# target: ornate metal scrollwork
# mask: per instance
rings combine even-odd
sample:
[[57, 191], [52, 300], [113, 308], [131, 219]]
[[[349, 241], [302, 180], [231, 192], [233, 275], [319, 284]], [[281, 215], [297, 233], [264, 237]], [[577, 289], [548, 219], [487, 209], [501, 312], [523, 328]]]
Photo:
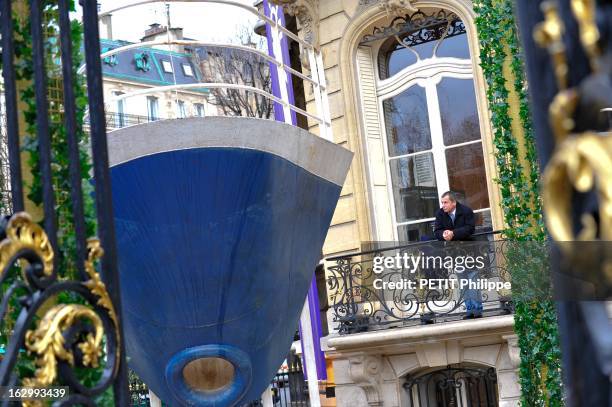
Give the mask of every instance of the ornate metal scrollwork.
[[449, 367], [416, 376], [408, 376], [402, 386], [406, 391], [411, 405], [419, 405], [425, 407], [442, 404], [454, 406], [463, 405], [462, 401], [466, 399], [467, 405], [497, 405], [496, 399], [497, 376], [494, 368], [462, 367]]
[[[610, 402], [610, 378], [612, 374], [612, 347], [609, 341], [611, 326], [605, 302], [612, 296], [612, 252], [609, 245], [612, 232], [612, 168], [612, 134], [607, 110], [612, 106], [612, 52], [611, 9], [609, 2], [593, 0], [542, 1], [522, 0], [517, 5], [533, 104], [532, 109], [540, 159], [545, 163], [542, 188], [545, 219], [554, 243], [555, 260], [551, 265], [560, 335], [563, 356], [563, 372], [567, 406], [606, 405]], [[534, 22], [541, 19], [535, 9], [539, 5], [544, 12], [544, 22], [534, 28]], [[542, 27], [549, 27], [548, 41], [544, 41]], [[541, 51], [548, 51], [548, 59]]]
[[54, 255], [53, 250], [45, 232], [40, 226], [32, 222], [30, 216], [26, 213], [22, 212], [16, 214], [10, 218], [4, 231], [0, 236], [5, 238], [0, 243], [0, 269], [2, 272], [2, 279], [4, 279], [8, 270], [17, 259], [21, 259], [29, 264], [25, 269], [24, 278], [37, 287], [41, 287], [45, 285], [41, 278], [54, 278], [54, 268], [53, 261]]
[[[400, 255], [417, 256], [421, 253], [433, 253], [443, 257], [451, 253], [456, 256], [471, 254], [484, 256], [485, 269], [478, 273], [478, 278], [501, 282], [511, 281], [507, 267], [506, 251], [517, 247], [509, 248], [503, 239], [492, 242], [471, 242], [470, 247], [446, 249], [440, 246], [440, 242], [430, 242], [414, 243], [404, 247], [374, 252], [364, 252], [335, 259], [335, 264], [328, 267], [327, 285], [334, 316], [334, 322], [338, 323], [337, 329], [340, 334], [347, 334], [396, 326], [405, 326], [460, 319], [466, 314], [466, 292], [457, 286], [421, 287], [417, 284], [421, 279], [426, 280], [437, 279], [458, 281], [466, 278], [453, 271], [435, 266], [420, 268], [414, 272], [403, 268], [386, 268], [382, 274], [374, 274], [374, 258], [386, 255], [392, 257], [399, 253]], [[508, 290], [480, 290], [480, 296], [487, 311], [492, 315], [506, 314], [513, 311]], [[374, 278], [380, 280], [379, 284], [405, 282], [401, 285], [382, 289], [373, 285]]]
[[546, 19], [536, 27], [534, 33], [534, 39], [540, 46], [548, 48], [550, 54], [554, 61], [555, 73], [559, 88], [563, 90], [567, 88], [567, 76], [568, 68], [564, 43], [563, 42], [563, 34], [565, 29], [563, 23], [558, 14], [557, 8], [555, 4], [551, 2], [546, 2], [541, 5]]
[[26, 348], [32, 353], [37, 355], [37, 363], [39, 367], [34, 378], [25, 378], [22, 383], [27, 387], [41, 387], [48, 386], [54, 383], [57, 377], [57, 366], [59, 359], [74, 366], [75, 358], [72, 352], [65, 348], [65, 340], [63, 334], [80, 319], [86, 319], [92, 322], [94, 329], [94, 333], [88, 333], [84, 341], [80, 342], [77, 346], [83, 354], [82, 359], [83, 366], [98, 367], [98, 362], [102, 352], [100, 348], [102, 341], [103, 332], [102, 323], [99, 316], [88, 307], [78, 304], [61, 304], [51, 308], [44, 316], [37, 328], [26, 333], [25, 342]]
[[[60, 280], [53, 268], [54, 253], [45, 232], [33, 222], [28, 214], [22, 212], [12, 215], [1, 234], [4, 238], [0, 244], [1, 283], [6, 283], [9, 277], [20, 278], [12, 273], [14, 267], [20, 266], [24, 273], [25, 282], [17, 281], [3, 295], [0, 317], [5, 321], [10, 297], [20, 290], [26, 294], [16, 298], [16, 303], [22, 305], [8, 338], [5, 355], [0, 364], [0, 380], [2, 386], [17, 385], [28, 387], [47, 387], [57, 383], [59, 378], [70, 388], [68, 398], [60, 401], [59, 405], [77, 402], [87, 405], [95, 405], [93, 399], [111, 386], [117, 374], [120, 358], [118, 319], [110, 297], [96, 270], [96, 263], [104, 253], [99, 241], [95, 239], [88, 240], [88, 257], [85, 267], [89, 279], [85, 281], [74, 281]], [[34, 357], [37, 367], [33, 377], [19, 378], [12, 372], [23, 349]], [[99, 369], [100, 377], [97, 383], [87, 386], [80, 381], [75, 368]], [[42, 405], [39, 400], [24, 401], [25, 407]], [[63, 293], [69, 295], [70, 303], [63, 303], [58, 296]], [[106, 365], [101, 366], [102, 359]]]
[[399, 17], [394, 18], [388, 26], [384, 27], [375, 27], [371, 34], [365, 35], [360, 44], [365, 44], [392, 36], [404, 37], [401, 42], [408, 46], [412, 46], [431, 41], [438, 40], [442, 38], [448, 38], [465, 33], [466, 29], [464, 24], [456, 14], [443, 10], [439, 10], [429, 14], [419, 11]]
[[[549, 231], [556, 241], [590, 241], [598, 238], [602, 240], [612, 240], [612, 140], [609, 134], [600, 134], [590, 131], [572, 134], [576, 126], [575, 116], [580, 108], [584, 109], [596, 110], [610, 102], [610, 97], [602, 99], [590, 100], [583, 87], [589, 86], [589, 82], [595, 82], [599, 74], [610, 75], [610, 67], [603, 73], [598, 72], [605, 65], [600, 62], [601, 51], [598, 44], [600, 36], [595, 19], [595, 4], [593, 0], [571, 0], [571, 7], [577, 22], [580, 34], [580, 41], [587, 55], [594, 74], [586, 78], [580, 86], [568, 90], [568, 69], [566, 52], [563, 42], [564, 27], [554, 2], [542, 3], [546, 20], [535, 29], [534, 38], [539, 45], [548, 49], [553, 63], [558, 86], [560, 90], [549, 109], [551, 126], [555, 135], [556, 143], [555, 151], [544, 173], [543, 181], [543, 199]], [[582, 215], [582, 222], [584, 227], [580, 233], [575, 234], [572, 219], [572, 199], [573, 191], [585, 193], [595, 190], [599, 205], [599, 227], [592, 214], [586, 213]], [[600, 124], [593, 121], [593, 130]]]
[[543, 198], [546, 205], [549, 229], [556, 241], [570, 241], [577, 240], [588, 241], [595, 240], [598, 234], [597, 226], [591, 214], [585, 214], [583, 220], [584, 228], [578, 236], [574, 236], [571, 212], [571, 197], [573, 190], [584, 193], [596, 188], [599, 202], [599, 216], [600, 224], [599, 233], [602, 240], [612, 240], [612, 138], [592, 133], [588, 133], [575, 137], [569, 138], [558, 147], [557, 151], [549, 163], [544, 176]]
[[[117, 328], [118, 326], [117, 316], [110, 296], [106, 289], [106, 288], [95, 268], [95, 264], [103, 257], [104, 251], [101, 246], [100, 241], [96, 238], [92, 238], [88, 240], [88, 259], [85, 264], [85, 269], [90, 279], [83, 283], [91, 292], [99, 298], [97, 304], [101, 306], [107, 310], [110, 317]], [[119, 339], [119, 331], [116, 329], [116, 334]]]
[[574, 14], [579, 22], [580, 38], [582, 44], [589, 58], [593, 71], [599, 71], [599, 66], [598, 59], [600, 55], [600, 51], [598, 43], [600, 39], [600, 34], [596, 24], [596, 8], [593, 0], [571, 0], [571, 7]]

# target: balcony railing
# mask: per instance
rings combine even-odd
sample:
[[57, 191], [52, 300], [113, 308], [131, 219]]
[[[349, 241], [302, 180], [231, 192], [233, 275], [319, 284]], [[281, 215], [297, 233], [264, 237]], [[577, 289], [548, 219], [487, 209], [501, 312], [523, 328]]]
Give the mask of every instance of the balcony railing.
[[[106, 112], [105, 115], [106, 123], [106, 127], [108, 131], [135, 125], [157, 121], [161, 120], [165, 120], [165, 118], [158, 117], [156, 118], [151, 118], [147, 116], [139, 115], [126, 114], [114, 112]], [[86, 117], [84, 123], [86, 128], [88, 128], [90, 123], [88, 117]], [[189, 115], [189, 114], [185, 117], [200, 117], [196, 115]]]
[[[147, 116], [126, 114], [113, 112], [106, 112], [105, 115], [106, 127], [107, 131], [110, 131], [121, 128], [150, 122], [153, 121], [162, 120], [161, 118], [157, 118], [153, 119]], [[84, 127], [86, 131], [90, 128], [90, 123], [89, 116], [86, 116], [84, 120]]]
[[[511, 314], [514, 308], [508, 288], [498, 288], [505, 282], [511, 282], [507, 267], [506, 248], [508, 241], [494, 238], [496, 232], [474, 234], [475, 242], [420, 242], [394, 247], [364, 251], [359, 253], [327, 259], [334, 264], [328, 267], [327, 285], [335, 326], [339, 334], [346, 334], [422, 324], [428, 324], [463, 319], [468, 315], [467, 310], [477, 302], [477, 309], [482, 305], [482, 317]], [[418, 266], [401, 264], [380, 270], [382, 260], [375, 259], [386, 257], [395, 257], [399, 255], [400, 259], [420, 256], [424, 259], [434, 259], [430, 262], [421, 261]], [[479, 267], [462, 267], [447, 268], [436, 257], [457, 259], [467, 255], [480, 258]], [[484, 281], [497, 284], [495, 288], [469, 289], [469, 283], [477, 284]], [[390, 287], [388, 283], [396, 283]], [[461, 289], [461, 284], [467, 284]]]
[[151, 118], [147, 116], [136, 115], [126, 114], [111, 112], [106, 112], [106, 125], [108, 130], [116, 129], [131, 126], [150, 122], [154, 121], [161, 120], [160, 118]]

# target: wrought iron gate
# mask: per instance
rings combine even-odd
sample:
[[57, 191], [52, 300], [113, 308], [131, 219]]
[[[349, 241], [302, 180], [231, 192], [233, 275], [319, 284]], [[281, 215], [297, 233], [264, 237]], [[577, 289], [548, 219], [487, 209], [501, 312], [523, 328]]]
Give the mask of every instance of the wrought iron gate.
[[[308, 388], [305, 378], [301, 357], [296, 355], [292, 350], [287, 354], [286, 363], [280, 368], [271, 381], [272, 403], [273, 407], [310, 407]], [[256, 400], [242, 407], [263, 407], [262, 400]]]
[[[82, 7], [90, 126], [91, 155], [93, 159], [93, 168], [98, 239], [86, 234], [83, 193], [77, 134], [77, 102], [74, 90], [76, 70], [74, 66], [69, 15], [70, 0], [61, 0], [57, 2], [0, 0], [0, 23], [2, 39], [2, 63], [13, 214], [3, 219], [0, 232], [0, 283], [2, 287], [1, 317], [4, 325], [14, 315], [13, 325], [6, 329], [4, 355], [0, 365], [0, 386], [19, 386], [38, 388], [63, 385], [68, 397], [55, 400], [54, 405], [97, 405], [94, 400], [112, 389], [115, 406], [128, 406], [129, 401], [116, 260], [116, 250], [108, 161], [101, 75], [97, 4], [95, 0], [81, 0]], [[68, 153], [70, 183], [77, 272], [77, 279], [67, 280], [59, 267], [58, 226], [53, 181], [54, 169], [49, 126], [49, 107], [44, 40], [46, 24], [42, 9], [51, 5], [59, 17], [56, 22], [61, 50], [61, 74], [63, 85], [62, 116], [66, 134], [65, 147]], [[42, 228], [26, 213], [20, 154], [20, 135], [29, 130], [19, 126], [18, 100], [20, 96], [18, 86], [14, 63], [16, 56], [27, 59], [23, 49], [15, 49], [13, 13], [19, 13], [30, 21], [32, 82], [36, 107], [36, 138], [38, 149], [44, 219]], [[30, 355], [36, 361], [36, 369], [32, 376], [24, 376], [17, 366], [24, 355]], [[88, 371], [95, 371], [97, 375], [92, 385], [86, 386], [79, 380]], [[14, 4], [19, 4], [19, 10], [12, 9]]]
[[410, 407], [427, 407], [431, 406], [442, 407], [498, 407], [497, 380], [495, 368], [487, 368], [447, 367], [446, 369], [438, 370], [414, 377], [409, 377], [403, 385], [407, 393]]
[[287, 365], [282, 367], [274, 377], [271, 384], [273, 396], [273, 405], [276, 407], [309, 407], [308, 396], [308, 388], [304, 379], [304, 375], [301, 358], [290, 351], [287, 357]]
[[[612, 297], [612, 279], [609, 272], [612, 235], [612, 136], [608, 113], [612, 105], [612, 6], [607, 0], [518, 0], [516, 6], [532, 103], [532, 112], [540, 165], [543, 170], [543, 196], [545, 212], [551, 237], [558, 242], [556, 246], [559, 254], [552, 265], [563, 360], [566, 406], [609, 406], [612, 401], [612, 334], [612, 328], [605, 302]], [[579, 283], [584, 279], [596, 282], [597, 294]]]

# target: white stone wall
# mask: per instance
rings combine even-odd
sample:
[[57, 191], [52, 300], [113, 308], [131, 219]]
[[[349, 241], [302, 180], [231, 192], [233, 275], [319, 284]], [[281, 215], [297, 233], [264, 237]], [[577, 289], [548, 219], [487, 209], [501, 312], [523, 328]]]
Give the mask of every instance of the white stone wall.
[[[218, 115], [218, 107], [208, 102], [210, 95], [201, 93], [180, 90], [177, 92], [172, 91], [162, 92], [155, 92], [150, 94], [134, 96], [124, 99], [124, 114], [129, 115], [148, 116], [147, 96], [158, 97], [159, 114], [159, 118], [163, 119], [176, 118], [178, 111], [176, 100], [185, 102], [187, 117], [196, 116], [196, 111], [195, 104], [204, 104], [205, 116], [214, 116]], [[118, 111], [117, 102], [110, 102], [116, 92], [128, 93], [149, 88], [143, 85], [126, 81], [121, 81], [114, 78], [105, 77], [103, 80], [104, 96], [106, 103], [106, 111], [115, 113]]]
[[329, 346], [327, 354], [333, 361], [336, 390], [336, 402], [338, 407], [365, 407], [369, 406], [402, 407], [409, 405], [408, 396], [402, 386], [407, 376], [444, 368], [450, 365], [468, 366], [493, 367], [496, 371], [500, 407], [514, 407], [519, 405], [520, 391], [517, 372], [519, 360], [515, 337], [512, 332], [513, 316], [483, 318], [478, 320], [453, 322], [433, 325], [403, 328], [379, 332], [356, 334], [332, 338], [325, 342]]

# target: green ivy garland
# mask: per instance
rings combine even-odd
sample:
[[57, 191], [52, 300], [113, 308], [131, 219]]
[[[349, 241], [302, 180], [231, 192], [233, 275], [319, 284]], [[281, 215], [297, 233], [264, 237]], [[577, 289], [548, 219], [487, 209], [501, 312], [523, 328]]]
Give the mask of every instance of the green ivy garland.
[[[69, 172], [69, 156], [63, 112], [63, 84], [62, 80], [58, 6], [56, 1], [44, 0], [42, 6], [44, 16], [45, 50], [47, 77], [47, 95], [49, 103], [49, 123], [50, 129], [54, 194], [56, 203], [55, 210], [58, 222], [58, 246], [55, 251], [58, 258], [58, 272], [61, 279], [75, 279], [77, 274], [76, 255], [76, 244]], [[30, 20], [21, 18], [16, 11], [13, 17], [16, 78], [24, 84], [20, 91], [20, 99], [25, 105], [23, 112], [25, 125], [22, 150], [27, 154], [27, 164], [32, 174], [31, 182], [26, 186], [27, 196], [35, 205], [42, 207], [42, 181], [40, 173], [38, 143], [36, 135], [36, 122], [37, 112], [33, 79], [31, 31]], [[84, 76], [77, 74], [77, 70], [83, 61], [81, 48], [83, 41], [83, 28], [80, 22], [73, 20], [70, 27], [71, 35], [77, 130], [85, 218], [86, 236], [96, 235], [96, 222], [93, 195], [93, 188], [90, 182], [92, 166], [88, 149], [89, 142], [88, 136], [83, 127], [84, 117], [88, 102]], [[24, 353], [18, 360], [17, 369], [20, 377], [32, 376], [35, 368], [31, 355]], [[77, 369], [80, 381], [87, 386], [97, 383], [102, 373], [101, 369]], [[107, 406], [113, 405], [112, 388], [96, 398], [96, 404]], [[62, 293], [56, 298], [59, 303], [83, 302], [82, 299], [69, 293]], [[9, 321], [16, 318], [20, 308], [16, 304], [12, 304]], [[75, 0], [70, 3], [70, 10], [75, 11]], [[6, 341], [6, 333], [2, 332], [2, 344]]]
[[[62, 85], [61, 66], [57, 62], [61, 58], [58, 25], [58, 13], [56, 1], [45, 0], [43, 4], [45, 19], [45, 48], [48, 83], [49, 117], [52, 157], [53, 181], [58, 222], [58, 258], [63, 277], [74, 278], [76, 274], [76, 244], [74, 229], [69, 171], [69, 157], [63, 115]], [[23, 112], [26, 124], [23, 149], [27, 154], [27, 163], [33, 174], [31, 185], [27, 185], [28, 197], [37, 206], [42, 206], [42, 183], [39, 167], [38, 141], [36, 137], [36, 119], [37, 113], [33, 83], [33, 72], [31, 66], [30, 22], [16, 18], [15, 25], [16, 74], [18, 79], [30, 84], [22, 90], [20, 96], [26, 107]], [[80, 147], [80, 161], [87, 236], [94, 236], [96, 229], [94, 203], [92, 195], [93, 190], [89, 181], [92, 167], [89, 155], [87, 151], [88, 138], [83, 128], [83, 121], [87, 103], [87, 96], [84, 78], [76, 72], [82, 61], [81, 47], [83, 38], [82, 24], [74, 19], [71, 23], [71, 31], [74, 85], [77, 115], [77, 137]], [[70, 9], [75, 10], [73, 1]]]
[[[495, 155], [499, 176], [496, 180], [500, 187], [505, 221], [508, 225], [505, 237], [514, 241], [545, 241], [546, 235], [542, 214], [541, 199], [538, 191], [539, 171], [527, 97], [522, 58], [520, 53], [511, 0], [481, 0], [474, 3], [480, 47], [481, 66], [487, 83], [487, 92], [494, 135]], [[563, 406], [560, 359], [561, 359], [555, 309], [553, 301], [522, 299], [516, 299], [515, 328], [521, 353], [520, 373], [521, 403], [525, 407], [548, 406]], [[524, 133], [524, 159], [529, 165], [528, 169], [523, 168], [519, 160], [520, 154], [519, 143], [512, 132], [512, 119], [510, 115], [509, 91], [507, 86], [511, 86], [518, 97], [520, 124]], [[504, 66], [509, 61], [515, 83], [509, 84], [504, 75]], [[521, 278], [519, 269], [512, 276]], [[518, 268], [521, 264], [509, 265]]]

